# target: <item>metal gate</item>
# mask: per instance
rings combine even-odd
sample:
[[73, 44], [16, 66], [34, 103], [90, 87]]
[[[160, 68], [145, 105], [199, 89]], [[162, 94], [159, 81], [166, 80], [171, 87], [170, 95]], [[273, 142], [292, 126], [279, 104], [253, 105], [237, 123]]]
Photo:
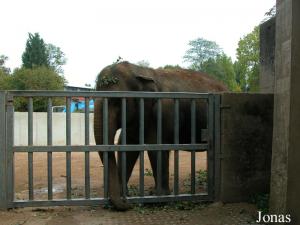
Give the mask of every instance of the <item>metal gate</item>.
[[[109, 166], [107, 159], [107, 152], [112, 151], [140, 151], [139, 195], [134, 197], [124, 196], [132, 203], [167, 202], [172, 201], [213, 201], [217, 199], [219, 194], [220, 172], [219, 154], [220, 148], [220, 96], [215, 94], [201, 93], [182, 93], [126, 92], [77, 92], [55, 91], [6, 91], [0, 93], [0, 199], [0, 208], [29, 207], [52, 206], [90, 205], [109, 204], [108, 183]], [[104, 141], [107, 134], [108, 126], [107, 122], [108, 114], [107, 102], [112, 98], [122, 98], [122, 129], [126, 129], [126, 99], [135, 98], [139, 103], [139, 132], [140, 144], [132, 145], [123, 144], [119, 145], [90, 145], [89, 134], [89, 99], [98, 98], [104, 98], [103, 111]], [[144, 151], [150, 150], [159, 152], [174, 149], [174, 184], [172, 193], [168, 195], [144, 195]], [[70, 106], [72, 97], [85, 97], [85, 144], [79, 146], [71, 144], [71, 115]], [[47, 146], [33, 146], [33, 98], [44, 97], [47, 102]], [[15, 146], [14, 141], [14, 102], [16, 98], [28, 99], [28, 146]], [[66, 145], [52, 145], [52, 99], [57, 97], [66, 99]], [[33, 155], [37, 152], [47, 152], [47, 166], [48, 200], [35, 199], [33, 180], [34, 176], [33, 167]], [[28, 200], [19, 200], [15, 198], [14, 179], [14, 153], [28, 153]], [[93, 199], [90, 194], [90, 152], [99, 152], [104, 151], [103, 175], [104, 195]], [[53, 172], [52, 155], [56, 152], [62, 152], [66, 154], [66, 193], [65, 198], [57, 199], [53, 198]], [[83, 152], [85, 156], [85, 165], [84, 169], [85, 181], [84, 187], [85, 193], [83, 198], [76, 198], [72, 197], [71, 156], [72, 152]], [[144, 99], [154, 99], [158, 102], [157, 113], [157, 144], [144, 144]], [[161, 99], [174, 99], [174, 144], [164, 144], [160, 143], [162, 130], [162, 115]], [[179, 105], [180, 99], [190, 99], [191, 127], [191, 144], [179, 144]], [[182, 194], [178, 193], [179, 177], [179, 157], [178, 152], [183, 149], [191, 151], [191, 164], [190, 193]], [[207, 151], [207, 191], [203, 193], [195, 193], [195, 163], [195, 151], [201, 149]], [[197, 144], [195, 136], [198, 128], [195, 126], [196, 112], [195, 100], [202, 99], [207, 103], [208, 122], [207, 129], [207, 142]], [[158, 153], [158, 166], [162, 159]], [[127, 185], [123, 185], [124, 190]]]

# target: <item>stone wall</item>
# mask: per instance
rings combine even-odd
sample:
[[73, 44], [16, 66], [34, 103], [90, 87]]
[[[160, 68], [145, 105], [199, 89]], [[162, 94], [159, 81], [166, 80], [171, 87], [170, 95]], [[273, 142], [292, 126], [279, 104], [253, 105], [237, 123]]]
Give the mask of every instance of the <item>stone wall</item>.
[[272, 171], [271, 188], [270, 211], [274, 214], [291, 214], [292, 221], [290, 224], [300, 225], [300, 178], [299, 174], [300, 168], [300, 12], [300, 0], [277, 0], [276, 31], [275, 77], [274, 110], [274, 121]]
[[224, 202], [236, 202], [247, 201], [257, 194], [269, 192], [270, 183], [271, 165], [273, 113], [273, 94], [266, 94], [226, 93], [221, 95], [221, 103], [222, 107], [221, 114], [221, 179], [220, 200]]
[[[47, 145], [47, 112], [33, 112], [33, 145]], [[14, 145], [27, 145], [28, 141], [28, 116], [27, 112], [15, 112], [14, 117]], [[71, 141], [72, 145], [84, 145], [85, 141], [85, 121], [83, 113], [71, 113]], [[53, 135], [53, 145], [66, 145], [66, 113], [53, 113], [52, 123]], [[90, 113], [89, 127], [90, 129], [90, 143], [95, 144], [93, 128], [93, 120], [94, 114]]]
[[263, 93], [274, 93], [275, 71], [275, 32], [276, 19], [275, 17], [271, 19], [260, 25], [260, 71], [259, 80], [260, 92]]

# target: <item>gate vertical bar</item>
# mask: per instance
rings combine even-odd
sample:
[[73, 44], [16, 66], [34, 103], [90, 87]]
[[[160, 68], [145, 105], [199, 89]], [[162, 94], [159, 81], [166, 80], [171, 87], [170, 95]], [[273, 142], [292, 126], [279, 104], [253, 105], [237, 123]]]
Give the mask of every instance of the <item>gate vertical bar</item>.
[[[126, 197], [127, 187], [126, 169], [126, 152], [124, 151], [121, 152], [122, 156], [121, 159], [122, 159], [121, 163], [122, 167], [122, 189], [124, 199]], [[122, 98], [122, 129], [121, 133], [122, 137], [121, 139], [122, 145], [126, 145], [126, 129], [127, 131], [126, 122], [126, 98]]]
[[[139, 115], [139, 141], [140, 145], [143, 145], [144, 143], [144, 99], [142, 98], [140, 99], [139, 108], [140, 106]], [[140, 196], [144, 197], [144, 151], [140, 151], [140, 175], [139, 188]]]
[[[71, 103], [71, 98], [69, 97], [67, 97], [66, 102], [66, 145], [71, 145], [71, 111], [70, 107]], [[67, 195], [67, 199], [71, 199], [71, 152], [67, 152], [66, 155], [66, 177]]]
[[[179, 144], [179, 99], [175, 99], [174, 104], [174, 144]], [[174, 150], [174, 194], [177, 195], [178, 195], [179, 185], [179, 152], [178, 150]]]
[[[191, 104], [191, 143], [194, 144], [196, 143], [196, 103], [195, 99], [192, 99]], [[196, 173], [195, 174], [196, 167], [196, 160], [195, 153], [194, 149], [191, 153], [191, 194], [195, 194], [195, 187], [196, 181], [195, 183]]]
[[[33, 98], [31, 97], [29, 97], [28, 102], [28, 146], [32, 146], [33, 144]], [[28, 154], [28, 178], [29, 196], [29, 200], [33, 200], [34, 196], [33, 187], [33, 154], [34, 153], [30, 152]]]
[[[88, 199], [90, 198], [90, 154], [89, 152], [85, 152], [85, 198]], [[89, 145], [90, 144], [90, 140], [89, 138], [90, 134], [89, 129], [90, 129], [89, 124], [89, 98], [87, 97], [85, 97], [85, 145]]]
[[[157, 144], [161, 144], [162, 142], [162, 110], [161, 99], [157, 99]], [[159, 195], [161, 194], [162, 184], [162, 152], [161, 150], [157, 152], [157, 190], [157, 195]]]
[[13, 207], [14, 195], [14, 154], [12, 149], [14, 144], [14, 111], [13, 100], [13, 96], [8, 93], [7, 96], [7, 136], [6, 134], [7, 139], [6, 146], [6, 152], [7, 162], [6, 167], [7, 171], [7, 187], [6, 191], [7, 195], [7, 204], [8, 208], [12, 208]]
[[215, 123], [214, 130], [215, 131], [214, 138], [214, 145], [215, 163], [214, 161], [215, 166], [214, 177], [215, 177], [214, 182], [214, 199], [215, 201], [219, 201], [220, 197], [220, 189], [221, 169], [220, 164], [221, 166], [221, 157], [220, 159], [221, 153], [221, 147], [220, 149], [221, 144], [220, 143], [221, 139], [220, 135], [221, 129], [220, 125], [221, 121], [220, 106], [221, 96], [217, 93], [214, 98], [215, 98], [214, 103], [214, 114], [215, 112], [214, 119], [214, 125]]
[[[52, 200], [53, 198], [53, 187], [52, 164], [52, 152], [48, 152], [47, 155], [47, 161], [48, 167], [47, 171], [48, 181], [48, 200]], [[52, 146], [52, 99], [50, 98], [48, 98], [47, 118], [47, 144], [48, 146]]]
[[[103, 144], [106, 145], [108, 144], [108, 99], [106, 98], [104, 98], [103, 105]], [[109, 174], [108, 156], [108, 152], [106, 151], [102, 154], [104, 154], [104, 177], [103, 175], [104, 183], [104, 198], [107, 199], [108, 199], [108, 190]]]
[[7, 202], [7, 191], [6, 187], [7, 183], [7, 170], [6, 172], [7, 161], [6, 156], [7, 158], [6, 139], [6, 92], [2, 91], [0, 91], [0, 140], [0, 209], [5, 209], [8, 207]]
[[214, 177], [214, 96], [213, 94], [209, 94], [208, 103], [208, 149], [207, 153], [208, 173], [208, 193], [210, 200], [213, 200], [213, 195], [214, 189], [213, 191]]

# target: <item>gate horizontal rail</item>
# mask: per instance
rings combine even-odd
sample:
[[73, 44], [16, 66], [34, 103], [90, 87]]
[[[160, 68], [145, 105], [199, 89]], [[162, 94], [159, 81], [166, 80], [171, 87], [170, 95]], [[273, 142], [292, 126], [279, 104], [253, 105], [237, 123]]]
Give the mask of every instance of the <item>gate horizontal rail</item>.
[[10, 96], [21, 97], [86, 97], [97, 98], [101, 97], [110, 98], [154, 98], [187, 99], [208, 99], [211, 94], [207, 93], [182, 92], [136, 92], [130, 91], [132, 92], [126, 91], [94, 91], [88, 92], [58, 91], [10, 91], [9, 94]]
[[152, 144], [146, 144], [142, 145], [99, 145], [87, 146], [83, 145], [75, 146], [74, 145], [70, 146], [65, 146], [67, 145], [61, 146], [13, 146], [13, 152], [100, 152], [123, 151], [127, 151], [125, 152], [134, 151], [145, 151], [152, 150], [150, 151], [171, 150], [207, 150], [209, 144]]
[[[109, 178], [108, 152], [121, 152], [122, 157], [120, 163], [123, 170], [121, 176], [123, 193], [126, 193], [126, 157], [125, 152], [138, 151], [140, 156], [139, 196], [131, 197], [123, 195], [130, 203], [146, 203], [180, 201], [213, 201], [215, 191], [214, 183], [218, 183], [218, 163], [214, 164], [216, 158], [216, 152], [219, 148], [219, 142], [215, 140], [216, 135], [219, 139], [218, 131], [214, 129], [219, 126], [218, 116], [219, 110], [219, 103], [218, 96], [207, 93], [163, 92], [99, 92], [95, 91], [89, 92], [59, 91], [8, 91], [0, 93], [0, 123], [3, 127], [0, 136], [0, 182], [0, 208], [24, 207], [29, 206], [92, 205], [109, 204], [108, 186]], [[157, 176], [157, 195], [145, 196], [144, 189], [144, 151], [157, 151], [157, 174], [162, 174], [162, 151], [174, 150], [174, 181], [173, 192], [169, 195], [160, 195], [162, 181], [161, 176]], [[47, 109], [47, 145], [39, 146], [33, 144], [33, 100], [36, 96], [48, 98]], [[28, 98], [28, 146], [14, 145], [14, 100], [17, 96]], [[53, 131], [52, 124], [52, 100], [56, 97], [66, 97], [66, 145], [53, 145], [52, 135]], [[85, 138], [84, 145], [72, 145], [71, 136], [71, 115], [70, 106], [72, 97], [85, 97], [84, 119], [85, 123]], [[104, 98], [103, 105], [103, 145], [90, 145], [89, 132], [89, 102], [90, 98]], [[14, 153], [28, 153], [28, 200], [16, 200], [14, 188]], [[47, 166], [48, 200], [35, 199], [34, 184], [33, 154], [37, 152], [47, 153]], [[66, 153], [66, 199], [53, 199], [52, 153], [61, 152]], [[108, 144], [108, 102], [110, 98], [121, 98], [121, 119], [122, 123], [121, 144], [116, 145]], [[100, 198], [92, 198], [90, 191], [90, 152], [104, 152], [103, 173], [104, 196]], [[84, 172], [85, 180], [84, 187], [85, 191], [84, 198], [72, 198], [71, 156], [72, 152], [84, 152], [85, 161]], [[139, 120], [139, 144], [126, 144], [126, 107], [127, 98], [139, 98]], [[144, 99], [157, 99], [157, 144], [144, 144], [144, 135]], [[162, 144], [162, 103], [161, 99], [174, 99], [174, 144]], [[180, 150], [191, 151], [191, 161], [190, 194], [179, 194], [179, 164], [180, 158], [178, 154]], [[179, 113], [180, 99], [191, 99], [190, 115], [191, 122], [191, 142], [187, 144], [179, 144], [180, 128], [180, 120]], [[196, 193], [196, 160], [195, 151], [207, 151], [207, 168], [208, 172], [207, 183], [207, 191], [202, 193]], [[196, 143], [196, 133], [198, 129], [196, 125], [196, 102], [199, 98], [207, 102], [207, 143]]]

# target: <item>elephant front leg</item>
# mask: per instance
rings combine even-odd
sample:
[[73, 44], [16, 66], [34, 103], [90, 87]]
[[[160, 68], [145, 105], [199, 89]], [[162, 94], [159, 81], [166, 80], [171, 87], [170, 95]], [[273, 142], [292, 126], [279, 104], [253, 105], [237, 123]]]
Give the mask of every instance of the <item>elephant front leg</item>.
[[[152, 169], [155, 182], [155, 188], [157, 195], [167, 195], [170, 193], [169, 186], [169, 151], [161, 151], [161, 166], [160, 164], [161, 171], [159, 174], [157, 170], [158, 166], [158, 152], [156, 151], [148, 151], [148, 154], [150, 161]], [[159, 177], [161, 182], [160, 187], [159, 189], [158, 186], [158, 177]], [[160, 191], [157, 190], [160, 189]]]
[[[109, 152], [108, 155], [108, 189], [110, 200], [115, 209], [122, 211], [130, 209], [131, 207], [126, 201], [126, 200], [122, 198], [121, 186], [120, 177], [118, 171], [118, 166], [117, 166], [114, 152]], [[104, 156], [103, 152], [100, 152], [99, 154], [103, 163], [104, 163]]]

